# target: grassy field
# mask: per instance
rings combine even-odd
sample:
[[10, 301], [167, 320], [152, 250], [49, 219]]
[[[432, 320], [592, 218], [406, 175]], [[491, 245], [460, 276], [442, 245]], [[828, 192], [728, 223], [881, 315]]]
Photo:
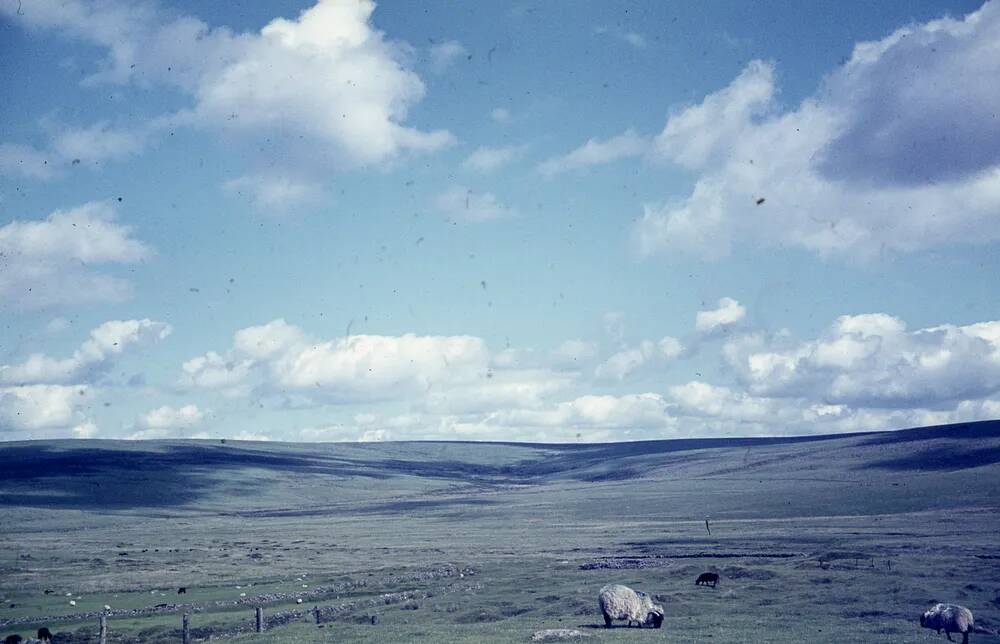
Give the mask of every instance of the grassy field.
[[[310, 444], [189, 441], [150, 442], [76, 441], [5, 443], [0, 449], [0, 634], [30, 635], [45, 624], [64, 642], [96, 642], [97, 613], [108, 605], [111, 642], [179, 642], [181, 614], [189, 611], [195, 639], [240, 642], [526, 642], [539, 629], [573, 628], [589, 642], [660, 641], [711, 642], [930, 642], [942, 637], [918, 627], [918, 612], [937, 600], [965, 604], [987, 631], [1000, 628], [1000, 421], [896, 432], [802, 439], [691, 440], [568, 446], [459, 443]], [[654, 594], [667, 611], [662, 630], [605, 629], [595, 601], [600, 586], [617, 581]], [[721, 573], [719, 588], [694, 587], [694, 578], [707, 569]], [[269, 630], [253, 634], [253, 607], [263, 605]], [[994, 641], [991, 635], [975, 634], [972, 641]], [[319, 626], [309, 610], [321, 607]]]

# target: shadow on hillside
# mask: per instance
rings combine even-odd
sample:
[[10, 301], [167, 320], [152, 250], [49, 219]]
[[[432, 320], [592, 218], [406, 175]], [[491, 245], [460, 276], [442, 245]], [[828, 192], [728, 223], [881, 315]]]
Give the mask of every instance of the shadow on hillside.
[[[496, 465], [449, 460], [432, 461], [395, 459], [341, 459], [344, 463], [366, 470], [376, 470], [392, 476], [409, 476], [488, 485], [521, 485], [540, 484], [555, 479], [589, 482], [619, 481], [640, 478], [645, 474], [642, 464], [632, 465], [626, 459], [654, 456], [656, 467], [667, 467], [675, 463], [689, 463], [697, 457], [688, 452], [716, 447], [731, 447], [742, 440], [680, 441], [650, 441], [610, 444], [565, 445], [534, 444], [535, 457], [511, 463]], [[774, 439], [766, 444], [790, 443], [817, 439]], [[482, 446], [488, 450], [489, 443]]]
[[935, 439], [964, 440], [988, 439], [993, 438], [1000, 439], [1000, 419], [975, 422], [917, 428], [898, 431], [884, 432], [872, 435], [861, 445], [880, 445], [895, 444]]
[[[861, 446], [879, 446], [908, 444], [928, 440], [928, 445], [920, 449], [898, 457], [872, 461], [865, 465], [863, 469], [881, 469], [901, 471], [933, 471], [956, 470], [990, 465], [1000, 462], [1000, 421], [983, 421], [979, 422], [919, 428], [876, 435], [862, 442]], [[982, 445], [974, 446], [968, 441], [981, 441]]]
[[[427, 500], [409, 500], [380, 503], [362, 507], [352, 507], [349, 514], [356, 515], [382, 514], [397, 515], [403, 515], [419, 511], [439, 509], [468, 509], [485, 506], [494, 506], [499, 503], [493, 500], [468, 497], [455, 497], [451, 498]], [[283, 508], [259, 510], [224, 512], [225, 516], [236, 516], [248, 518], [261, 517], [303, 517], [326, 516], [341, 516], [345, 513], [341, 506], [321, 506], [312, 508]]]
[[202, 498], [223, 479], [226, 471], [254, 468], [287, 473], [324, 474], [341, 477], [359, 476], [373, 478], [386, 478], [390, 476], [374, 470], [362, 470], [329, 460], [210, 445], [161, 445], [153, 449], [73, 446], [67, 448], [33, 444], [0, 448], [0, 506], [12, 506], [117, 510], [141, 507], [152, 508], [180, 507]]
[[[552, 444], [496, 443], [537, 449], [537, 457], [501, 465], [485, 465], [454, 460], [346, 459], [341, 461], [365, 471], [378, 471], [391, 476], [408, 476], [490, 484], [531, 484], [557, 478], [586, 482], [614, 481], [640, 478], [645, 474], [642, 463], [631, 464], [627, 459], [653, 457], [657, 468], [668, 467], [673, 464], [689, 464], [692, 459], [709, 460], [715, 456], [706, 453], [716, 449], [737, 449], [824, 443], [832, 441], [858, 441], [859, 445], [883, 445], [940, 439], [975, 439], [1000, 438], [1000, 421], [981, 422], [884, 432], [866, 432], [843, 435], [737, 438], [685, 439], [589, 444]], [[954, 451], [946, 457], [939, 454], [918, 454], [866, 464], [865, 468], [942, 470], [991, 464], [1000, 461], [994, 449]]]
[[865, 469], [873, 468], [903, 471], [907, 470], [916, 471], [932, 471], [955, 470], [991, 465], [1000, 462], [1000, 447], [993, 446], [976, 449], [938, 449], [928, 450], [898, 458], [876, 461], [866, 465]]
[[[707, 460], [715, 457], [706, 453], [711, 450], [722, 449], [726, 450], [812, 443], [841, 439], [843, 436], [805, 436], [799, 437], [684, 439], [614, 443], [567, 445], [535, 445], [548, 451], [550, 455], [543, 460], [528, 461], [506, 468], [505, 472], [518, 477], [543, 479], [547, 477], [559, 477], [584, 482], [597, 482], [635, 479], [644, 476], [645, 467], [640, 462], [631, 467], [626, 459], [656, 457], [652, 463], [658, 468], [691, 463], [692, 459]], [[698, 456], [692, 452], [704, 452]]]
[[[174, 443], [120, 444], [100, 442], [32, 443], [0, 447], [0, 506], [100, 510], [124, 510], [134, 508], [178, 508], [196, 503], [223, 484], [227, 485], [227, 494], [254, 494], [254, 480], [227, 476], [228, 472], [251, 469], [284, 476], [307, 475], [385, 479], [404, 476], [486, 486], [541, 483], [554, 477], [583, 481], [613, 481], [640, 477], [642, 472], [621, 459], [659, 454], [658, 467], [691, 458], [686, 452], [716, 446], [731, 446], [744, 441], [689, 441], [651, 441], [622, 444], [534, 446], [533, 456], [521, 461], [492, 464], [472, 463], [457, 459], [379, 458], [376, 450], [368, 459], [349, 455], [336, 449], [305, 453], [285, 453], [267, 448], [251, 448], [211, 443]], [[406, 507], [372, 507], [371, 512], [414, 511], [436, 507], [433, 501]], [[753, 444], [771, 444], [815, 439], [757, 439]], [[452, 500], [440, 505], [459, 505], [464, 502]]]
[[[296, 446], [296, 453], [281, 445], [248, 447], [204, 442], [152, 442], [147, 444], [75, 441], [63, 443], [41, 442], [0, 446], [0, 506], [118, 510], [134, 508], [178, 508], [199, 501], [219, 486], [226, 485], [226, 494], [252, 494], [260, 487], [253, 477], [228, 477], [227, 473], [242, 470], [261, 470], [263, 480], [269, 473], [288, 477], [314, 475], [344, 478], [386, 479], [405, 476], [483, 486], [538, 484], [560, 479], [587, 482], [616, 481], [642, 477], [651, 465], [660, 468], [714, 459], [723, 451], [843, 440], [858, 446], [910, 445], [908, 454], [866, 463], [860, 467], [893, 470], [950, 470], [1000, 463], [1000, 445], [992, 440], [980, 445], [955, 443], [953, 439], [1000, 439], [1000, 420], [947, 426], [844, 436], [694, 439], [595, 444], [520, 444], [532, 456], [513, 462], [475, 463], [456, 458], [454, 450], [447, 459], [428, 458], [414, 447], [413, 458], [388, 457], [407, 444], [398, 444], [389, 451], [373, 445], [365, 458], [357, 458], [357, 452], [328, 445], [310, 452], [306, 446]], [[419, 510], [425, 506], [375, 508], [373, 512]], [[470, 505], [470, 501], [449, 500], [440, 505]], [[476, 450], [490, 450], [495, 444], [481, 444]], [[923, 440], [930, 441], [926, 447], [910, 443]]]

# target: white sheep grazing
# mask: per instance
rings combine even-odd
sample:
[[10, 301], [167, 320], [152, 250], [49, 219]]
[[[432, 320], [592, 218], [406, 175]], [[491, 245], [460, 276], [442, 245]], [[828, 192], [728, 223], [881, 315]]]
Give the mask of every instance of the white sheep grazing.
[[967, 608], [957, 605], [939, 603], [922, 614], [920, 618], [920, 627], [934, 629], [939, 633], [944, 630], [949, 641], [953, 641], [951, 637], [951, 632], [963, 634], [962, 644], [968, 644], [969, 633], [974, 630], [974, 620], [972, 612]]
[[638, 627], [649, 626], [660, 629], [664, 616], [664, 611], [662, 607], [653, 603], [649, 595], [640, 591], [635, 591], [626, 586], [618, 584], [608, 584], [601, 589], [599, 595], [599, 604], [605, 620], [606, 627], [610, 628], [613, 620], [628, 620], [628, 626], [635, 622]]

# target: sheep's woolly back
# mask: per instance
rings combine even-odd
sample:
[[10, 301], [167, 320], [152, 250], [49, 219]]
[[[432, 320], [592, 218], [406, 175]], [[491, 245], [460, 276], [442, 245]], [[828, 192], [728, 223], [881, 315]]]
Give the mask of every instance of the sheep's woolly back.
[[654, 604], [649, 596], [645, 593], [637, 592], [626, 586], [618, 584], [608, 584], [601, 589], [599, 595], [599, 604], [602, 611], [612, 619], [619, 620], [625, 619], [640, 622], [645, 622], [647, 615], [651, 612], [663, 613], [662, 608]]
[[973, 613], [967, 608], [957, 605], [939, 603], [924, 613], [924, 626], [932, 629], [958, 633], [967, 633], [972, 632], [974, 625]]

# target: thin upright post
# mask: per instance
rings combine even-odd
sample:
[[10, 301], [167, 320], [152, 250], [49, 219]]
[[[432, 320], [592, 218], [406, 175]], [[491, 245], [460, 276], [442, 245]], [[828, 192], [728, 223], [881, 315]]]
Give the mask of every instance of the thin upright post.
[[107, 616], [104, 612], [99, 617], [99, 644], [107, 644], [107, 636], [108, 632], [107, 623]]
[[182, 615], [182, 644], [190, 644], [190, 615], [186, 613]]
[[256, 622], [256, 632], [260, 633], [264, 632], [265, 628], [263, 608], [259, 606], [255, 608]]

